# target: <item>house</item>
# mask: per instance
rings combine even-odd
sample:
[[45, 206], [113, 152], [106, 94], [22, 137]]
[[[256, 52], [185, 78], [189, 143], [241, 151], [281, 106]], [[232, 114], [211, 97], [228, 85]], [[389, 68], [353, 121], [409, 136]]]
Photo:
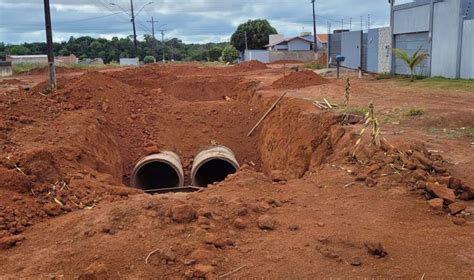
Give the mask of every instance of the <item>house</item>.
[[[7, 55], [5, 60], [10, 62], [14, 65], [15, 64], [27, 63], [38, 64], [48, 64], [48, 59], [47, 55]], [[72, 54], [68, 56], [59, 56], [55, 57], [55, 63], [58, 64], [71, 64], [78, 63], [78, 58], [74, 55]]]
[[313, 40], [311, 40], [306, 37], [298, 36], [285, 38], [283, 35], [278, 34], [274, 35], [270, 35], [269, 40], [269, 44], [265, 46], [269, 51], [309, 51], [313, 49]]
[[11, 62], [1, 61], [0, 62], [0, 77], [8, 77], [13, 75], [12, 65]]
[[25, 63], [44, 64], [48, 64], [48, 60], [47, 55], [7, 55], [6, 57], [6, 61], [12, 63], [13, 65], [18, 64]]
[[[474, 45], [474, 9], [472, 0], [414, 0], [408, 3], [400, 4], [392, 0], [391, 7], [392, 47], [403, 49], [410, 55], [420, 48], [430, 56], [415, 70], [417, 74], [429, 76], [441, 76], [449, 78], [463, 78], [470, 79], [474, 78], [474, 57], [473, 53]], [[398, 59], [392, 59], [392, 73], [401, 74], [406, 74], [410, 72], [404, 62]]]

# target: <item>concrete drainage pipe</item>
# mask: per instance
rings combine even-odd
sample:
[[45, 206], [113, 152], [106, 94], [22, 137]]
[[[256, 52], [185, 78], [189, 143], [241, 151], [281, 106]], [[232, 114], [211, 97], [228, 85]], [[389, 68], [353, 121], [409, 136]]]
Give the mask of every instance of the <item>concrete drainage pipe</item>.
[[239, 169], [239, 165], [232, 150], [224, 146], [215, 146], [202, 150], [194, 159], [192, 169], [192, 180], [193, 186], [200, 187], [207, 187], [207, 185], [217, 182], [223, 181], [228, 175], [234, 173]]
[[132, 187], [138, 188], [147, 191], [176, 188], [184, 187], [184, 175], [182, 165], [178, 155], [169, 151], [165, 151], [160, 153], [147, 156], [141, 159], [136, 165], [132, 173], [131, 182]]

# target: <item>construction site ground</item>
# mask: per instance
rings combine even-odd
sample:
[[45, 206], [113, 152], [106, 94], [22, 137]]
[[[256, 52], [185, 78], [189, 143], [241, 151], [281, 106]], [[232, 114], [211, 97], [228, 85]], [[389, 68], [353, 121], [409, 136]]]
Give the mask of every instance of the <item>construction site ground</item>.
[[[344, 73], [338, 81], [332, 72], [325, 77], [304, 71], [295, 72], [294, 65], [282, 63], [269, 65], [249, 62], [236, 66], [211, 66], [195, 64], [150, 65], [138, 68], [106, 69], [98, 71], [58, 69], [58, 90], [46, 92], [46, 70], [0, 80], [0, 279], [57, 279], [307, 279], [332, 278], [473, 279], [474, 273], [474, 84], [409, 82], [401, 78], [381, 79], [366, 75], [359, 80], [356, 73]], [[180, 155], [188, 186], [193, 158], [203, 146], [221, 144], [232, 149], [242, 168], [224, 181], [192, 193], [146, 194], [129, 186], [133, 166], [142, 156], [170, 149]], [[376, 117], [380, 125], [380, 147], [373, 143], [371, 126], [360, 136], [369, 102], [374, 104]], [[284, 92], [288, 93], [250, 137], [246, 135], [278, 97]], [[343, 106], [346, 75], [352, 84], [349, 105]]]

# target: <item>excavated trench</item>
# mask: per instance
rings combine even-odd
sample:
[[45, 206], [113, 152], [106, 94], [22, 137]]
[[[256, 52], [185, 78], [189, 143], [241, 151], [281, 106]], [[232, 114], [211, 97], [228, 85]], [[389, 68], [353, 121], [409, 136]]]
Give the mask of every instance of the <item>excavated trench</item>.
[[[237, 172], [242, 165], [247, 165], [259, 172], [270, 173], [277, 170], [288, 179], [301, 177], [308, 171], [321, 164], [332, 152], [332, 147], [345, 133], [337, 124], [339, 119], [332, 113], [315, 112], [314, 107], [300, 100], [285, 98], [262, 124], [250, 138], [247, 134], [274, 101], [276, 97], [263, 97], [258, 93], [254, 82], [243, 79], [231, 79], [227, 76], [221, 81], [219, 75], [175, 77], [173, 81], [162, 86], [158, 84], [143, 84], [143, 88], [138, 87], [135, 80], [129, 81], [130, 76], [147, 79], [146, 75], [134, 72], [128, 73], [124, 72], [121, 78], [95, 73], [80, 78], [72, 89], [64, 89], [67, 95], [77, 90], [89, 92], [85, 99], [77, 100], [86, 108], [98, 108], [104, 112], [104, 120], [98, 120], [114, 135], [122, 167], [119, 171], [115, 160], [113, 166], [100, 158], [110, 154], [104, 150], [99, 153], [93, 149], [90, 153], [94, 161], [88, 165], [100, 172], [99, 168], [114, 176], [121, 173], [121, 181], [126, 185], [149, 192], [186, 189], [190, 187], [204, 187], [222, 181], [230, 174]], [[195, 83], [199, 84], [193, 97], [183, 97], [183, 86], [190, 87]], [[100, 77], [101, 96], [92, 94], [97, 87], [92, 83]], [[229, 84], [228, 91], [223, 90], [222, 84]], [[201, 90], [209, 79], [209, 87]], [[186, 95], [194, 94], [187, 88]], [[103, 128], [97, 127], [101, 134]], [[167, 80], [163, 73], [161, 78]], [[95, 147], [92, 142], [88, 146]]]

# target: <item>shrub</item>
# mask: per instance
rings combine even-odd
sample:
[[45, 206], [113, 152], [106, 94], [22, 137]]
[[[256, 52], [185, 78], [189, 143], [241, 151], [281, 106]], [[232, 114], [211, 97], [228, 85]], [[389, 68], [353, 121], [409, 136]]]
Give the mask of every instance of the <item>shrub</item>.
[[153, 56], [145, 56], [144, 59], [144, 63], [147, 64], [155, 63], [156, 61], [155, 57]]
[[226, 63], [231, 63], [235, 62], [238, 58], [240, 53], [239, 52], [234, 46], [230, 45], [229, 45], [225, 47], [222, 52], [222, 57], [223, 61], [228, 62]]

